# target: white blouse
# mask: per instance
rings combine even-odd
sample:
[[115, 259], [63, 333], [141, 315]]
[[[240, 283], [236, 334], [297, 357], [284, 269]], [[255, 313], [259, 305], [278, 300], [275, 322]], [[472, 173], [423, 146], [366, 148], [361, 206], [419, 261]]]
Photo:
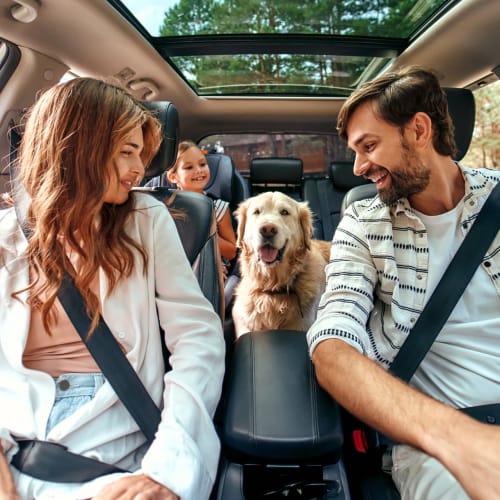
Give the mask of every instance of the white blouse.
[[[184, 500], [199, 500], [208, 498], [216, 475], [220, 446], [212, 420], [220, 396], [223, 376], [225, 347], [221, 321], [202, 293], [186, 257], [173, 220], [164, 204], [147, 194], [135, 193], [136, 209], [126, 223], [127, 233], [145, 248], [149, 259], [145, 274], [139, 255], [137, 267], [131, 277], [120, 282], [111, 295], [107, 296], [107, 280], [101, 271], [99, 278], [103, 317], [117, 339], [126, 349], [128, 358], [156, 403], [163, 407], [161, 422], [154, 441], [148, 450], [144, 445], [145, 438], [108, 383], [98, 390], [94, 398], [52, 429], [46, 439], [65, 444], [71, 451], [117, 465], [128, 470], [143, 472], [168, 487]], [[0, 437], [2, 446], [9, 460], [17, 450], [13, 437], [45, 439], [45, 426], [53, 404], [55, 391], [53, 379], [46, 373], [25, 368], [22, 359], [30, 322], [30, 309], [23, 300], [12, 299], [11, 293], [27, 286], [29, 278], [27, 261], [24, 255], [27, 243], [17, 222], [14, 209], [0, 210]], [[44, 483], [12, 469], [21, 498], [87, 498], [96, 494], [103, 484], [115, 477], [106, 476], [83, 485]], [[165, 374], [160, 341], [159, 322], [165, 332], [172, 370]]]

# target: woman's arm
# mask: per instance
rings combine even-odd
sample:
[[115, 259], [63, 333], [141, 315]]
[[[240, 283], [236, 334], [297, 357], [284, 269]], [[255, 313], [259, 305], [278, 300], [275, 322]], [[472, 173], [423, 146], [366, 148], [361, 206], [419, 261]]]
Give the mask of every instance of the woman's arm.
[[232, 224], [230, 213], [227, 209], [222, 219], [218, 224], [217, 231], [218, 229], [218, 241], [220, 253], [222, 256], [230, 260], [234, 259], [236, 255], [236, 239]]
[[0, 500], [21, 500], [17, 493], [10, 467], [8, 462], [3, 451], [2, 445], [0, 443]]
[[172, 492], [167, 488], [144, 474], [132, 475], [124, 477], [113, 482], [104, 487], [96, 496], [92, 497], [92, 500], [115, 500], [119, 498], [121, 500], [134, 500], [140, 496], [144, 498], [151, 498], [157, 500], [179, 500], [179, 497]]

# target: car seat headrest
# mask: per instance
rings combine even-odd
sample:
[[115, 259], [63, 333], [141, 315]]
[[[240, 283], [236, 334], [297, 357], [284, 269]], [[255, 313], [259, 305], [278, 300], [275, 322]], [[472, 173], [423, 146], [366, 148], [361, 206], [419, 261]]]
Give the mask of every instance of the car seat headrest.
[[233, 196], [232, 187], [235, 174], [235, 168], [232, 159], [227, 155], [220, 153], [208, 153], [206, 156], [207, 161], [210, 171], [210, 180], [204, 189], [216, 198], [220, 198], [231, 203]]
[[143, 102], [144, 107], [150, 110], [162, 124], [162, 133], [163, 139], [159, 150], [147, 168], [145, 173], [145, 177], [150, 178], [161, 174], [175, 163], [177, 154], [179, 127], [179, 119], [177, 109], [173, 103], [166, 101], [151, 101], [147, 102]]
[[361, 176], [356, 176], [353, 172], [354, 161], [334, 161], [330, 163], [329, 176], [335, 188], [342, 191], [346, 191], [352, 188], [372, 181], [370, 181]]
[[448, 102], [448, 108], [455, 127], [455, 139], [457, 147], [457, 153], [454, 158], [457, 162], [464, 157], [469, 147], [472, 138], [475, 122], [475, 101], [472, 91], [468, 89], [458, 88], [444, 88]]
[[269, 157], [267, 158], [255, 158], [251, 160], [250, 169], [250, 182], [253, 184], [301, 184], [303, 175], [303, 163], [301, 158], [294, 158]]

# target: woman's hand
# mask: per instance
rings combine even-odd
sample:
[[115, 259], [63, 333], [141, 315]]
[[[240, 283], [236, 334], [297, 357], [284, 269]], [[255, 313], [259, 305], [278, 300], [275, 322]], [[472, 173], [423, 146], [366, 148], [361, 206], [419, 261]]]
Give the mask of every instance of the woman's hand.
[[144, 474], [123, 477], [105, 486], [97, 495], [93, 497], [93, 500], [179, 500], [179, 497], [167, 488]]
[[0, 445], [0, 500], [21, 500], [16, 490], [12, 474], [1, 444]]
[[0, 500], [21, 500], [21, 497], [15, 491], [11, 492], [8, 492], [0, 491]]

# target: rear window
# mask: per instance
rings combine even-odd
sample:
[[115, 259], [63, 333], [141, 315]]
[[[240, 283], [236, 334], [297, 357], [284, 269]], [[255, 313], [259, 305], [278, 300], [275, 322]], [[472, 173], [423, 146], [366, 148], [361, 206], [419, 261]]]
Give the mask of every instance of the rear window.
[[333, 161], [353, 160], [352, 152], [348, 150], [344, 141], [335, 134], [282, 134], [278, 133], [270, 134], [265, 133], [259, 134], [222, 134], [208, 136], [199, 142], [201, 149], [208, 153], [217, 152], [226, 154], [232, 158], [238, 170], [243, 174], [248, 174], [250, 162], [253, 158], [264, 157], [294, 157], [302, 159], [304, 167], [304, 174], [327, 174], [329, 164]]

